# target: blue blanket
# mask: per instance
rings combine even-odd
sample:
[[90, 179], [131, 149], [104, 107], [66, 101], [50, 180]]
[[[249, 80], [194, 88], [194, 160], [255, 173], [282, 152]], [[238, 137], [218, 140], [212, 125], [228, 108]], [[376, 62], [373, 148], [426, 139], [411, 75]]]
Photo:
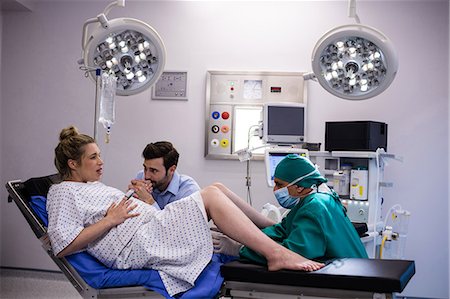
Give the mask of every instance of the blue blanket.
[[[68, 261], [85, 281], [90, 286], [97, 289], [104, 288], [131, 286], [143, 286], [155, 291], [167, 298], [173, 298], [167, 293], [160, 277], [158, 271], [149, 269], [133, 270], [120, 270], [108, 268], [91, 255], [85, 252], [81, 252], [65, 257]], [[219, 291], [223, 282], [223, 278], [220, 273], [220, 266], [224, 263], [229, 262], [237, 258], [219, 254], [214, 254], [211, 261], [199, 276], [195, 282], [195, 286], [181, 295], [177, 295], [177, 298], [185, 299], [204, 298], [214, 298]], [[30, 203], [34, 211], [42, 220], [47, 227], [48, 225], [48, 217], [46, 209], [46, 198], [41, 196], [32, 196]]]

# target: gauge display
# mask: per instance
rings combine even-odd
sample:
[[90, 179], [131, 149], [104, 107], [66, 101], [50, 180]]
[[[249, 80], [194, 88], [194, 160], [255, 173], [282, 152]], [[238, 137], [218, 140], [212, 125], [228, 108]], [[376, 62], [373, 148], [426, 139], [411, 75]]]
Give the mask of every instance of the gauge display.
[[244, 80], [243, 97], [245, 99], [249, 100], [262, 99], [262, 80]]

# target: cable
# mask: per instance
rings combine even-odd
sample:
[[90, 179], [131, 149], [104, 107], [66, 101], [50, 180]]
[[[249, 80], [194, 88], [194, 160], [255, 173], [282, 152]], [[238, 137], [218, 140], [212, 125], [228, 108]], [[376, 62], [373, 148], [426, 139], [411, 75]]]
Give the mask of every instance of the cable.
[[[246, 177], [247, 197], [247, 201], [252, 207], [251, 188], [251, 184], [250, 167], [250, 163], [251, 159], [250, 159], [246, 161]], [[259, 125], [253, 125], [248, 128], [247, 142], [247, 148], [250, 148], [250, 141], [252, 136], [251, 133], [253, 129], [258, 128], [259, 128]]]
[[396, 204], [392, 206], [387, 212], [384, 220], [383, 229], [385, 229], [387, 224], [388, 219], [390, 218], [389, 216], [392, 212], [393, 211], [397, 208], [400, 210], [402, 210], [402, 208], [400, 204]]
[[380, 248], [380, 259], [382, 259], [383, 250], [385, 243], [385, 242], [387, 239], [387, 235], [385, 235], [382, 240]]

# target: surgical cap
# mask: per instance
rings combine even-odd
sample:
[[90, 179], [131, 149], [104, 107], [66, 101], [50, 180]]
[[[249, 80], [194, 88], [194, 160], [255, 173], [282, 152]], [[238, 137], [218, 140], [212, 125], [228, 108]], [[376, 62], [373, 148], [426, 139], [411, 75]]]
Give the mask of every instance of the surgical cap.
[[[327, 182], [327, 179], [323, 177], [312, 163], [308, 159], [295, 154], [288, 154], [284, 159], [280, 161], [276, 168], [274, 173], [274, 177], [279, 179], [290, 183], [299, 178], [309, 173], [312, 173], [309, 175], [295, 184], [295, 185], [306, 188], [309, 188], [313, 185], [319, 186], [321, 184]], [[312, 171], [317, 170], [314, 172]]]

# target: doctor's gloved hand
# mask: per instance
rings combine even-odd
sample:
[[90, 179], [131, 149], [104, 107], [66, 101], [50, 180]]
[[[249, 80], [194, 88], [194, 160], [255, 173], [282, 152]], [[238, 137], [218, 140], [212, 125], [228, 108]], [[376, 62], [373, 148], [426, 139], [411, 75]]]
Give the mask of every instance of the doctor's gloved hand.
[[228, 255], [233, 256], [239, 256], [239, 251], [242, 246], [242, 244], [234, 240], [222, 233], [218, 231], [211, 229], [212, 238], [214, 250], [214, 253], [219, 253]]

